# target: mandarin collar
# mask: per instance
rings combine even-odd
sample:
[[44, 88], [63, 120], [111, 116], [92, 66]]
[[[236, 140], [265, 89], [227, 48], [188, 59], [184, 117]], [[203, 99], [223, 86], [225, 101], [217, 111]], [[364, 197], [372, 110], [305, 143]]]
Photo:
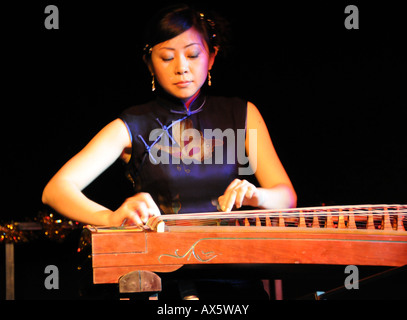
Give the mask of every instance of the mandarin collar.
[[206, 100], [206, 95], [201, 90], [197, 97], [190, 103], [189, 110], [183, 101], [167, 93], [162, 89], [157, 90], [156, 99], [158, 104], [167, 109], [169, 109], [171, 113], [190, 115], [199, 112], [204, 107]]

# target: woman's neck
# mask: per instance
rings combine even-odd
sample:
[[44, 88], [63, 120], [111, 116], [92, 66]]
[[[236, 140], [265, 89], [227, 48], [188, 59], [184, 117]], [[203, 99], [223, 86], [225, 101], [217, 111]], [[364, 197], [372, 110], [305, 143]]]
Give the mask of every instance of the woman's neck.
[[185, 106], [187, 109], [188, 111], [190, 107], [190, 105], [196, 98], [199, 95], [200, 91], [199, 89], [193, 96], [187, 99], [183, 100], [183, 102]]

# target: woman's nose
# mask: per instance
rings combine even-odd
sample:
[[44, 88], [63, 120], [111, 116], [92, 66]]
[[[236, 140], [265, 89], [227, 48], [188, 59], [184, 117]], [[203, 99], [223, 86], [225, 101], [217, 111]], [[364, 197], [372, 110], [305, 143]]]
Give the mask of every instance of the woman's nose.
[[188, 73], [188, 63], [184, 56], [183, 58], [182, 56], [177, 59], [177, 63], [175, 67], [175, 74], [180, 75], [187, 73]]

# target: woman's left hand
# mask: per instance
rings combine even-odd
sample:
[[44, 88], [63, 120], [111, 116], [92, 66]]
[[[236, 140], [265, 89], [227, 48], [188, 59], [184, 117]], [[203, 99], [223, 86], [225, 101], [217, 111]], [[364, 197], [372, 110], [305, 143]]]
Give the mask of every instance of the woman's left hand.
[[238, 209], [243, 206], [250, 206], [257, 207], [261, 206], [262, 202], [261, 191], [252, 184], [245, 180], [235, 179], [230, 184], [225, 191], [223, 195], [218, 198], [219, 205], [222, 211], [231, 211], [234, 206]]

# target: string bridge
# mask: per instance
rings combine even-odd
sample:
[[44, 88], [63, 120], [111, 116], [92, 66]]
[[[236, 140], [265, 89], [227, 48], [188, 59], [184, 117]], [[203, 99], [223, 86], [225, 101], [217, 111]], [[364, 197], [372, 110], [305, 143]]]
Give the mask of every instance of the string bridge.
[[147, 224], [152, 231], [163, 232], [172, 226], [201, 226], [217, 226], [228, 227], [232, 226], [241, 227], [267, 227], [276, 228], [295, 229], [299, 230], [310, 229], [323, 231], [325, 229], [350, 232], [357, 232], [363, 230], [368, 230], [371, 232], [406, 232], [407, 224], [407, 205], [362, 205], [358, 206], [342, 206], [320, 207], [297, 208], [278, 210], [258, 210], [223, 212], [166, 215], [150, 218]]

